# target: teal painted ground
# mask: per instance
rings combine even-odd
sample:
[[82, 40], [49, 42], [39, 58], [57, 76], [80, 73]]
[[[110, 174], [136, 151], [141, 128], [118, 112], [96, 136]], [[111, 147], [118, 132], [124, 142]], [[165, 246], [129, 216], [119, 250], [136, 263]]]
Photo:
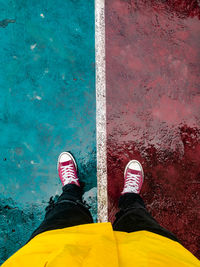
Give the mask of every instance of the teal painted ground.
[[44, 215], [44, 210], [50, 197], [59, 194], [61, 190], [61, 183], [58, 177], [56, 168], [57, 158], [61, 151], [72, 151], [77, 160], [82, 180], [86, 182], [85, 192], [93, 188], [85, 197], [92, 205], [92, 213], [96, 217], [96, 165], [95, 87], [95, 59], [94, 36], [94, 0], [69, 0], [65, 1], [57, 0], [0, 0], [0, 91], [0, 129], [1, 133], [0, 144], [1, 157], [0, 164], [0, 264], [25, 243], [34, 229], [40, 222]]

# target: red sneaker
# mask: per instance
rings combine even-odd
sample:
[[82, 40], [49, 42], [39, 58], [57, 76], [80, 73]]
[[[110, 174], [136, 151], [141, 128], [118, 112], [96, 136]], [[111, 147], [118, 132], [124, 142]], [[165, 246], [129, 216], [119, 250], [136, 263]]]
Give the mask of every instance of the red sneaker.
[[79, 180], [77, 174], [77, 165], [75, 160], [72, 155], [68, 152], [62, 152], [59, 156], [57, 166], [58, 171], [60, 179], [63, 185], [63, 186], [67, 184], [75, 184], [79, 186], [80, 186]]
[[144, 174], [142, 166], [137, 160], [131, 160], [127, 165], [125, 169], [124, 176], [124, 187], [122, 193], [121, 193], [122, 195], [126, 193], [135, 193], [139, 194], [144, 180]]

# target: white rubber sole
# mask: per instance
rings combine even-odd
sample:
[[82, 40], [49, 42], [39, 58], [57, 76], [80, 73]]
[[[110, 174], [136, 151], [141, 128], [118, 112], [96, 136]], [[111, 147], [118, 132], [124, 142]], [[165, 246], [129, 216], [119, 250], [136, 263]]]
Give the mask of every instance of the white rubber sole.
[[131, 163], [138, 163], [140, 165], [142, 173], [143, 183], [144, 181], [144, 173], [143, 168], [140, 162], [136, 160], [131, 160], [131, 162], [130, 160], [126, 166], [124, 173], [124, 178], [125, 176], [125, 172], [126, 174], [127, 169]]
[[63, 152], [59, 155], [57, 163], [57, 171], [58, 169], [58, 168], [61, 156], [64, 154], [67, 154], [73, 161], [75, 165], [77, 171], [77, 165], [75, 160], [71, 153], [67, 152]]

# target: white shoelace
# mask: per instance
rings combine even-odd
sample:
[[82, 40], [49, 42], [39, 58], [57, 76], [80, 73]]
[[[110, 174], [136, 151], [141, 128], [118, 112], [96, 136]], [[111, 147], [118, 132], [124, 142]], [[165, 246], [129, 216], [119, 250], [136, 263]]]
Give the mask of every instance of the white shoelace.
[[73, 164], [68, 164], [70, 165], [62, 166], [61, 167], [61, 171], [63, 178], [64, 182], [63, 180], [64, 184], [65, 182], [69, 183], [73, 182], [77, 182], [77, 177], [74, 171]]
[[141, 175], [129, 173], [128, 172], [127, 177], [124, 187], [123, 193], [128, 192], [133, 192], [138, 193], [139, 188], [140, 176]]

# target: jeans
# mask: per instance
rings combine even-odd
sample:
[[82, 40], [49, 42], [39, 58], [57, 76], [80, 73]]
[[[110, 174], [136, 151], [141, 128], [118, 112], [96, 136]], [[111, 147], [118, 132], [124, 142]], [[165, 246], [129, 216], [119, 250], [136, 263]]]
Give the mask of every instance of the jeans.
[[[51, 199], [46, 209], [45, 217], [43, 221], [39, 227], [33, 232], [28, 242], [34, 237], [39, 234], [46, 231], [51, 230], [60, 229], [73, 226], [78, 225], [93, 223], [93, 220], [89, 209], [82, 199], [82, 188], [74, 184], [70, 184], [63, 187], [63, 192], [58, 199], [56, 203]], [[178, 242], [179, 241], [174, 234], [169, 231], [158, 224], [158, 223], [150, 214], [146, 209], [144, 203], [142, 199], [138, 194], [132, 193], [127, 193], [119, 197], [119, 211], [116, 215], [116, 219], [113, 225], [113, 230], [118, 231], [129, 232], [127, 233], [143, 230], [149, 231], [166, 237]]]

